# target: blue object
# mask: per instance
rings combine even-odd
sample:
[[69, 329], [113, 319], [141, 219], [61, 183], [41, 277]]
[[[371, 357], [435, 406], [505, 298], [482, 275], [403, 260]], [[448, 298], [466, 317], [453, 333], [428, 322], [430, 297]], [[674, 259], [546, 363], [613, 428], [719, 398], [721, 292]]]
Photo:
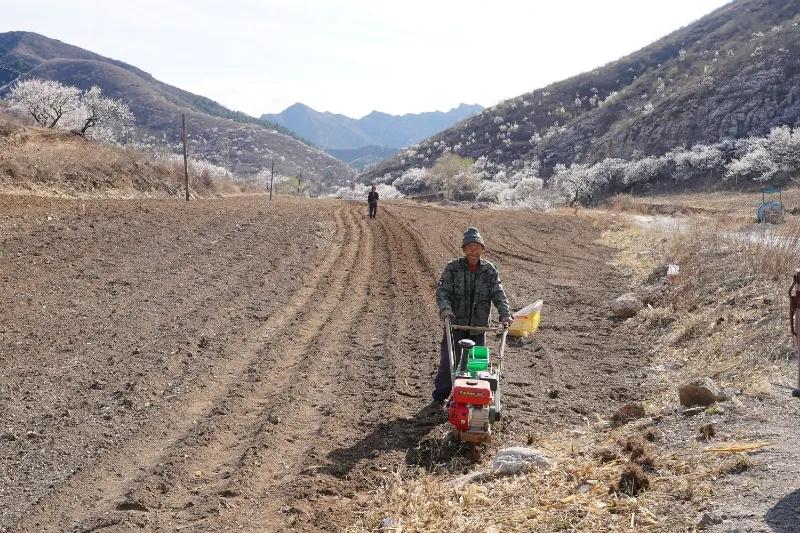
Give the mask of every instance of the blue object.
[[757, 210], [757, 222], [762, 223], [768, 221], [769, 214], [774, 214], [780, 216], [783, 214], [783, 207], [780, 201], [770, 201], [760, 205]]

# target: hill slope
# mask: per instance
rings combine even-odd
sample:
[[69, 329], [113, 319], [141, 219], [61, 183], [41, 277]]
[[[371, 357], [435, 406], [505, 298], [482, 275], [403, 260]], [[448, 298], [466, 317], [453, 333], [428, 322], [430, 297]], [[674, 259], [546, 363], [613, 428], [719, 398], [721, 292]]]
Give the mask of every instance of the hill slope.
[[544, 178], [550, 176], [556, 164], [594, 163], [608, 157], [635, 157], [639, 154], [660, 155], [676, 147], [769, 133], [771, 127], [800, 123], [800, 3], [794, 0], [737, 0], [641, 50], [605, 66], [506, 101], [378, 165], [364, 178], [369, 179], [389, 173], [396, 176], [411, 167], [430, 167], [443, 152], [450, 151], [473, 158], [485, 156], [491, 161], [509, 167], [520, 167], [524, 161], [539, 160]]
[[483, 106], [462, 104], [446, 112], [440, 111], [395, 115], [374, 111], [358, 120], [344, 115], [317, 111], [301, 103], [296, 103], [277, 114], [264, 114], [261, 118], [281, 125], [316, 144], [331, 149], [355, 149], [373, 145], [397, 149], [413, 144], [483, 110]]
[[176, 149], [180, 141], [180, 114], [186, 113], [192, 152], [197, 156], [243, 174], [249, 174], [268, 167], [271, 159], [276, 158], [276, 168], [283, 174], [303, 173], [305, 177], [328, 184], [338, 183], [352, 175], [349, 167], [325, 153], [277, 130], [279, 126], [270, 126], [255, 118], [229, 109], [209, 99], [160, 82], [147, 73], [133, 66], [37, 34], [25, 32], [0, 33], [0, 63], [14, 70], [0, 69], [0, 86], [6, 86], [22, 73], [27, 76], [52, 79], [85, 89], [93, 85], [99, 85], [104, 93], [127, 102], [136, 118], [138, 132], [144, 143], [172, 145]]

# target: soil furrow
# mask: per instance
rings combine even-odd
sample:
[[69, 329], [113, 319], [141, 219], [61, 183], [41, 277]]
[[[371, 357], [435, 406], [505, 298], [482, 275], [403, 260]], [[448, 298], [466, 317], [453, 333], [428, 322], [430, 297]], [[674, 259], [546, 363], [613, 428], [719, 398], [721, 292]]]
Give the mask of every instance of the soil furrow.
[[[66, 524], [90, 518], [102, 509], [114, 507], [122, 502], [129, 485], [141, 475], [156, 466], [174, 445], [190, 434], [197, 420], [207, 416], [216, 401], [243, 373], [263, 343], [285, 324], [293, 320], [306, 306], [314, 289], [319, 286], [325, 274], [333, 268], [342, 252], [342, 248], [334, 248], [326, 257], [320, 270], [312, 274], [312, 278], [296, 293], [280, 313], [270, 317], [241, 344], [234, 344], [228, 350], [241, 356], [223, 362], [226, 366], [210, 372], [213, 376], [203, 387], [186, 393], [171, 403], [171, 411], [164, 413], [142, 433], [131, 438], [124, 446], [108, 455], [105, 459], [81, 472], [70, 480], [58, 492], [66, 495], [62, 498], [56, 493], [50, 495], [45, 503], [28, 514], [20, 523], [20, 528], [46, 529], [54, 524]], [[342, 217], [337, 212], [337, 227], [343, 228]]]

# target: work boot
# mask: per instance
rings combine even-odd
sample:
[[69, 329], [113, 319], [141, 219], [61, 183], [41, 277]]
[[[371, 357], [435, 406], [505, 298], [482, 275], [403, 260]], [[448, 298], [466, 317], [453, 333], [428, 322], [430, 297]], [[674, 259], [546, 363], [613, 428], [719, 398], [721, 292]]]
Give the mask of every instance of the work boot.
[[446, 403], [446, 399], [442, 400], [436, 399], [432, 399], [432, 400], [428, 406], [430, 408], [435, 408], [440, 409], [444, 407]]

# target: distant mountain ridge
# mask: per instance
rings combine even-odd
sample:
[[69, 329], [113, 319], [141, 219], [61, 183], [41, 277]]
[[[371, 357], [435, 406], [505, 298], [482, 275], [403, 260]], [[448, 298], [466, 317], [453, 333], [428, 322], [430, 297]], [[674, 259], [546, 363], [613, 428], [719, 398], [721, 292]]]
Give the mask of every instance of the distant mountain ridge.
[[226, 167], [240, 174], [252, 174], [269, 167], [272, 160], [276, 161], [276, 170], [285, 175], [295, 175], [301, 172], [306, 179], [328, 188], [342, 184], [352, 176], [352, 171], [347, 165], [319, 149], [308, 145], [282, 131], [280, 126], [267, 124], [257, 118], [229, 109], [210, 99], [164, 83], [138, 68], [35, 33], [25, 32], [0, 32], [0, 63], [7, 68], [0, 68], [0, 98], [4, 88], [20, 76], [50, 79], [85, 89], [97, 84], [106, 95], [126, 101], [136, 118], [137, 140], [143, 143], [169, 147], [176, 151], [181, 140], [180, 115], [186, 113], [192, 155]]
[[411, 145], [478, 113], [485, 109], [479, 105], [461, 104], [446, 112], [438, 111], [395, 115], [374, 111], [359, 119], [328, 112], [320, 112], [302, 103], [295, 103], [278, 114], [262, 114], [261, 119], [276, 123], [287, 128], [303, 138], [326, 149], [358, 149], [369, 146], [376, 146], [397, 149]]
[[777, 126], [800, 126], [800, 3], [796, 0], [734, 0], [704, 17], [631, 54], [593, 70], [507, 100], [429, 138], [370, 169], [362, 178], [365, 183], [387, 175], [397, 178], [410, 168], [431, 167], [442, 154], [454, 153], [513, 170], [532, 163], [541, 166], [541, 176], [548, 180], [558, 165], [595, 164], [607, 158], [637, 159], [645, 155], [660, 156], [674, 149], [764, 135]]
[[349, 149], [326, 149], [327, 152], [338, 159], [348, 163], [352, 167], [357, 170], [364, 170], [385, 159], [397, 153], [400, 150], [378, 146], [366, 146], [361, 148]]

